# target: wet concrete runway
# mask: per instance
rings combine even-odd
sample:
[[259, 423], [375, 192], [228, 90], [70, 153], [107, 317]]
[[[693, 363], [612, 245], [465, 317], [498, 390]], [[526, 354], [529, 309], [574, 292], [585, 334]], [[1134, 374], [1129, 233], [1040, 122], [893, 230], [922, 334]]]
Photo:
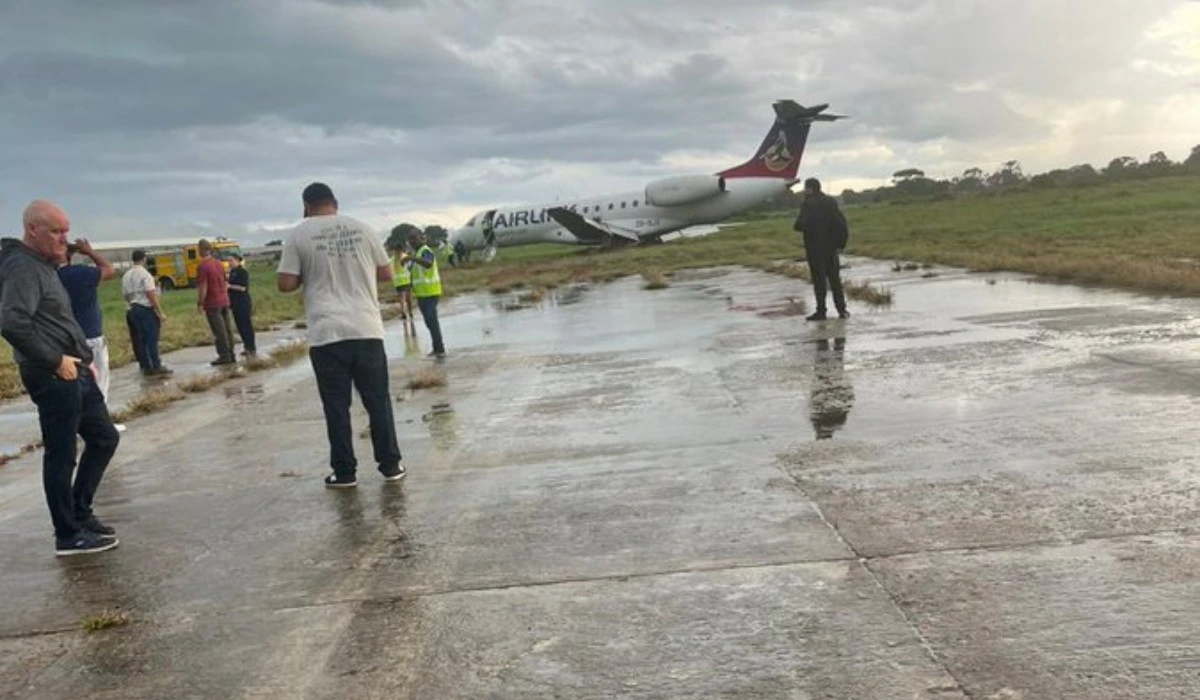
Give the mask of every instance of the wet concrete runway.
[[[307, 363], [232, 383], [132, 424], [100, 495], [99, 512], [122, 531], [121, 549], [81, 561], [54, 559], [35, 457], [0, 468], [0, 695], [18, 698], [585, 698], [623, 697], [1088, 699], [1196, 697], [1200, 686], [1200, 481], [1195, 464], [1200, 403], [1200, 304], [943, 271], [932, 279], [857, 260], [848, 277], [884, 281], [896, 294], [890, 311], [853, 306], [850, 321], [806, 325], [787, 302], [808, 292], [794, 281], [743, 271], [694, 272], [660, 293], [643, 291], [635, 280], [559, 294], [538, 308], [503, 313], [486, 298], [457, 299], [443, 322], [451, 350], [444, 390], [396, 393], [400, 436], [411, 474], [403, 486], [385, 485], [371, 468], [368, 441], [359, 439], [360, 483], [356, 491], [332, 493], [321, 488], [327, 454], [321, 413]], [[132, 625], [90, 634], [77, 631], [81, 618], [115, 605], [131, 613]], [[395, 382], [426, 363], [412, 358], [394, 361]]]

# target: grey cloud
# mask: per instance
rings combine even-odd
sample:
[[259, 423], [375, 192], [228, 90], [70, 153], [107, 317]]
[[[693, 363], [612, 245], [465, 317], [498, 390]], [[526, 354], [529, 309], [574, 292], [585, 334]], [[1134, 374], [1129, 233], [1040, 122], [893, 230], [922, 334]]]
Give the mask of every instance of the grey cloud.
[[[1129, 67], [1135, 58], [1162, 59], [1163, 48], [1138, 40], [1139, 32], [1180, 2], [1102, 0], [992, 4], [926, 0], [853, 3], [702, 0], [656, 3], [627, 0], [582, 0], [577, 2], [326, 0], [207, 0], [203, 2], [9, 0], [0, 11], [0, 187], [9, 219], [11, 201], [53, 192], [74, 200], [84, 216], [240, 222], [292, 217], [296, 188], [311, 177], [337, 177], [348, 196], [420, 209], [488, 204], [536, 183], [529, 199], [552, 198], [590, 168], [602, 179], [626, 174], [631, 181], [665, 171], [659, 160], [675, 151], [726, 153], [740, 159], [756, 146], [771, 119], [770, 101], [783, 97], [830, 103], [855, 119], [815, 129], [809, 149], [849, 149], [867, 139], [891, 144], [899, 161], [931, 142], [946, 150], [948, 163], [1051, 137], [1054, 111], [1082, 101], [1116, 99], [1150, 103], [1182, 89], [1171, 77], [1139, 75]], [[880, 163], [874, 171], [858, 162], [824, 164], [833, 177], [885, 177], [897, 163]], [[475, 176], [504, 162], [503, 184]], [[1046, 105], [1046, 115], [1019, 108], [1024, 99]]]

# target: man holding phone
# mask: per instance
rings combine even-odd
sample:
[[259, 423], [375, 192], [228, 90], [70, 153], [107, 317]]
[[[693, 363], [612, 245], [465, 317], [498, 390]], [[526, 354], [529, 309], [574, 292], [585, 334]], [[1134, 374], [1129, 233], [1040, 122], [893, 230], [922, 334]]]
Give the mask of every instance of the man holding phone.
[[[86, 238], [80, 238], [68, 246], [66, 258], [60, 262], [57, 273], [69, 296], [74, 317], [81, 328], [93, 353], [93, 364], [96, 374], [96, 382], [107, 403], [109, 395], [110, 379], [110, 367], [108, 343], [103, 331], [103, 317], [98, 298], [98, 289], [101, 282], [112, 279], [115, 275], [115, 268], [98, 252], [94, 249]], [[85, 256], [92, 261], [92, 265], [73, 264], [71, 259], [77, 254]], [[117, 431], [124, 431], [124, 425], [116, 424]]]
[[[93, 498], [119, 442], [119, 434], [113, 424], [92, 369], [93, 354], [84, 333], [73, 315], [70, 299], [57, 274], [56, 264], [66, 258], [70, 224], [65, 211], [49, 201], [36, 200], [24, 210], [22, 240], [7, 238], [0, 242], [0, 335], [10, 343], [25, 388], [38, 409], [44, 447], [43, 460], [43, 485], [55, 532], [57, 556], [97, 553], [117, 547], [116, 531], [100, 522], [92, 513]], [[85, 447], [76, 472], [76, 435], [83, 438]]]

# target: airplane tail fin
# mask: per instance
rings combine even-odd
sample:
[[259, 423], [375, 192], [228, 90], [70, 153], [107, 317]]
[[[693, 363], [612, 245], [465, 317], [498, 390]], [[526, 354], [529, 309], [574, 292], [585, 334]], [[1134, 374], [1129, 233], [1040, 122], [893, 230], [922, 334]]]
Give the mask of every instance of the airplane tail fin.
[[717, 174], [728, 179], [753, 177], [792, 180], [796, 177], [811, 125], [816, 121], [834, 121], [845, 117], [823, 113], [828, 107], [828, 103], [806, 108], [791, 100], [782, 100], [774, 103], [773, 108], [777, 115], [774, 123], [755, 155], [747, 162]]

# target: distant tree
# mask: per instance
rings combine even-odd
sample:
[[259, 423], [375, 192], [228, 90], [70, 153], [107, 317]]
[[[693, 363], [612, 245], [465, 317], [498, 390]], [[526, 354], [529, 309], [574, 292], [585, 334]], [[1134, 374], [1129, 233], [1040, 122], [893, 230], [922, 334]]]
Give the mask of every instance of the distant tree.
[[1200, 145], [1196, 145], [1192, 149], [1190, 154], [1182, 164], [1185, 169], [1195, 172], [1200, 172]]
[[1131, 156], [1121, 156], [1111, 160], [1103, 173], [1105, 177], [1115, 179], [1126, 177], [1135, 173], [1137, 169], [1137, 159]]
[[893, 182], [897, 184], [918, 178], [925, 178], [925, 172], [917, 168], [908, 168], [897, 171], [893, 174]]
[[988, 176], [987, 181], [988, 186], [993, 187], [1004, 188], [1019, 185], [1025, 181], [1025, 177], [1022, 171], [1019, 161], [1013, 160], [1005, 162], [1000, 169]]
[[1144, 177], [1158, 177], [1166, 175], [1174, 171], [1176, 166], [1163, 151], [1158, 151], [1149, 155], [1145, 163], [1140, 166], [1139, 171]]
[[1066, 180], [1063, 184], [1074, 187], [1086, 187], [1096, 185], [1103, 181], [1103, 179], [1099, 172], [1090, 164], [1080, 164], [1071, 167], [1067, 171]]
[[1035, 175], [1029, 179], [1029, 185], [1036, 189], [1051, 189], [1062, 185], [1066, 171], [1059, 169], [1048, 172]]
[[976, 192], [985, 188], [985, 175], [981, 168], [973, 167], [963, 171], [961, 177], [955, 179], [952, 184], [955, 191], [967, 193]]
[[386, 247], [390, 248], [402, 246], [407, 242], [408, 235], [412, 232], [421, 232], [420, 228], [410, 223], [405, 222], [393, 227], [390, 234], [385, 243]]
[[439, 246], [447, 241], [449, 235], [447, 229], [438, 225], [429, 225], [424, 229], [424, 233], [429, 242]]

